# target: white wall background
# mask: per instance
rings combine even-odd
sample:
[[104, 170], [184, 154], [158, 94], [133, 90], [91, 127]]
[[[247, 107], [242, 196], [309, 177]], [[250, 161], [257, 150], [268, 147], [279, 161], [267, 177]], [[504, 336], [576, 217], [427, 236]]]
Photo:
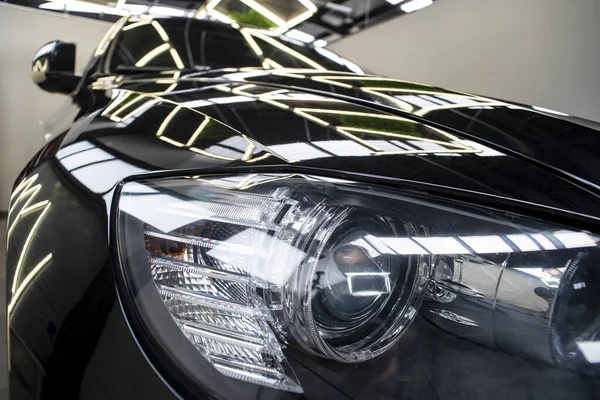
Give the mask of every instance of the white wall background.
[[377, 73], [400, 79], [414, 81], [550, 108], [594, 120], [600, 120], [600, 0], [440, 0], [431, 6], [408, 15], [401, 16], [336, 42], [330, 46], [332, 50]]
[[77, 49], [76, 70], [80, 72], [110, 26], [109, 23], [74, 17], [66, 17], [56, 13], [14, 6], [0, 3], [0, 195], [0, 210], [7, 210], [10, 192], [14, 180], [26, 163], [44, 145], [44, 121], [47, 121], [66, 99], [64, 95], [47, 93], [41, 90], [29, 79], [32, 57], [41, 45], [52, 40], [62, 40], [76, 43]]

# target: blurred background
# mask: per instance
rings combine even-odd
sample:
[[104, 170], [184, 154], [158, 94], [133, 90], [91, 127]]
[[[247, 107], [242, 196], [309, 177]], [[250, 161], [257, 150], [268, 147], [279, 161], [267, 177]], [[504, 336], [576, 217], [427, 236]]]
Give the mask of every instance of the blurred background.
[[[295, 40], [331, 50], [351, 60], [372, 73], [529, 104], [600, 121], [600, 47], [597, 42], [600, 37], [600, 0], [227, 0], [186, 1], [174, 0], [119, 0], [115, 2], [104, 0], [77, 1], [12, 0], [0, 3], [0, 238], [4, 242], [5, 219], [12, 183], [26, 162], [45, 142], [45, 128], [66, 97], [41, 91], [29, 79], [32, 57], [41, 45], [54, 39], [77, 44], [77, 71], [81, 70], [113, 22], [127, 14], [144, 14], [212, 19], [261, 27]], [[6, 384], [6, 365], [0, 364], [0, 397]], [[0, 278], [4, 287], [4, 254], [0, 252]], [[0, 356], [4, 359], [7, 350], [1, 345]]]

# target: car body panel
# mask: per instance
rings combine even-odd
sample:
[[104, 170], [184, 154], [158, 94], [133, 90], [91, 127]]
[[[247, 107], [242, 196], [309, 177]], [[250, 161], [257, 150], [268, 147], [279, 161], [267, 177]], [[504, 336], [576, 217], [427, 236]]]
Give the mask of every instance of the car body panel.
[[412, 82], [380, 77], [301, 70], [285, 72], [270, 71], [257, 76], [251, 73], [247, 77], [239, 73], [233, 74], [235, 79], [258, 83], [267, 83], [312, 89], [328, 93], [334, 93], [373, 102], [394, 108], [407, 114], [460, 131], [467, 137], [505, 149], [563, 171], [597, 187], [600, 182], [600, 175], [596, 175], [596, 169], [590, 167], [598, 161], [591, 154], [598, 153], [598, 132], [600, 124], [568, 115], [564, 113], [535, 106], [528, 106]]
[[284, 166], [289, 169], [314, 168], [349, 174], [363, 174], [379, 180], [411, 183], [481, 194], [559, 209], [600, 218], [594, 186], [556, 173], [549, 168], [461, 132], [452, 127], [384, 109], [330, 96], [325, 92], [306, 92], [296, 87], [285, 89], [264, 84], [247, 84], [212, 78], [186, 78], [157, 83], [147, 77], [101, 88], [113, 98], [99, 111], [79, 122], [85, 129], [74, 129], [67, 136], [65, 146], [93, 133], [94, 141], [108, 150], [121, 153], [144, 170], [207, 169], [231, 167]]
[[[111, 240], [114, 194], [120, 182], [142, 176], [199, 175], [212, 173], [306, 173], [352, 180], [465, 201], [591, 229], [598, 228], [598, 157], [595, 124], [545, 112], [524, 106], [403, 81], [341, 73], [294, 70], [231, 69], [185, 74], [178, 72], [129, 76], [91, 76], [97, 63], [102, 64], [102, 50], [90, 61], [89, 75], [49, 129], [56, 136], [30, 162], [16, 181], [10, 205], [7, 268], [11, 399], [92, 398], [115, 399], [148, 398], [207, 398], [219, 395], [209, 387], [198, 388], [158, 367], [159, 362], [139, 339], [117, 288], [114, 245]], [[331, 362], [307, 355], [290, 360], [299, 377], [312, 383], [305, 388], [306, 398], [367, 399], [392, 393], [406, 399], [515, 398], [598, 398], [600, 383], [595, 379], [528, 360], [456, 337], [419, 318], [394, 350], [375, 360], [343, 367], [348, 379], [341, 379]], [[291, 394], [253, 387], [242, 395], [254, 399], [293, 398]], [[107, 50], [111, 34], [99, 49]], [[575, 157], [556, 157], [567, 152]]]

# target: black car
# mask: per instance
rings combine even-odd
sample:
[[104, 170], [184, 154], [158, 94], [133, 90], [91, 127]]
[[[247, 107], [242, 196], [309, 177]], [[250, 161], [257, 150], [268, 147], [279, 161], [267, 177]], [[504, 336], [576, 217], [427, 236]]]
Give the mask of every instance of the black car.
[[595, 123], [553, 111], [364, 73], [359, 67], [329, 51], [251, 29], [195, 19], [129, 17], [118, 21], [100, 44], [81, 77], [73, 75], [75, 45], [57, 41], [44, 45], [34, 57], [32, 78], [43, 89], [70, 95], [52, 124], [53, 139], [30, 161], [14, 185], [9, 212], [7, 265], [10, 399], [294, 399], [600, 399], [600, 130]]

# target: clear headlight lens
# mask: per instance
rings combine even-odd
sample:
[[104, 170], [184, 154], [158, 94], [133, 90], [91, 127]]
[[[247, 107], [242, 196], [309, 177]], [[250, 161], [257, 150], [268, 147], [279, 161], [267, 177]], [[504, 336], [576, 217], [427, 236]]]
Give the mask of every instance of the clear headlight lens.
[[395, 342], [414, 318], [421, 300], [428, 270], [419, 261], [420, 255], [400, 254], [393, 251], [379, 239], [410, 235], [410, 227], [374, 209], [365, 209], [366, 203], [359, 208], [351, 204], [327, 206], [327, 200], [314, 209], [315, 214], [309, 216], [311, 230], [294, 242], [308, 256], [300, 268], [296, 269], [284, 291], [285, 304], [289, 307], [287, 318], [289, 328], [305, 347], [317, 354], [343, 362], [354, 362], [367, 360], [380, 354]]
[[[308, 176], [256, 175], [195, 177], [126, 183], [122, 188], [119, 206], [117, 233], [119, 253], [125, 279], [142, 323], [166, 347], [178, 341], [177, 331], [221, 374], [248, 382], [294, 392], [302, 392], [302, 386], [285, 356], [287, 348], [297, 343], [306, 351], [341, 362], [359, 362], [378, 356], [396, 343], [417, 315], [424, 297], [428, 298], [427, 317], [452, 322], [457, 331], [479, 327], [494, 334], [493, 307], [521, 301], [524, 309], [555, 302], [561, 277], [567, 269], [575, 285], [559, 294], [554, 334], [548, 333], [548, 353], [553, 346], [572, 350], [584, 329], [586, 342], [597, 339], [599, 314], [594, 300], [576, 289], [598, 283], [598, 271], [570, 266], [583, 252], [596, 251], [597, 237], [584, 232], [569, 231], [553, 225], [475, 207], [410, 195], [356, 183]], [[528, 290], [521, 276], [511, 274], [510, 289], [503, 287], [502, 273], [543, 274], [544, 265], [557, 270], [557, 280], [536, 291], [512, 298], [509, 289]], [[166, 309], [172, 319], [169, 323], [157, 316]], [[174, 324], [179, 329], [167, 331], [166, 325]]]

